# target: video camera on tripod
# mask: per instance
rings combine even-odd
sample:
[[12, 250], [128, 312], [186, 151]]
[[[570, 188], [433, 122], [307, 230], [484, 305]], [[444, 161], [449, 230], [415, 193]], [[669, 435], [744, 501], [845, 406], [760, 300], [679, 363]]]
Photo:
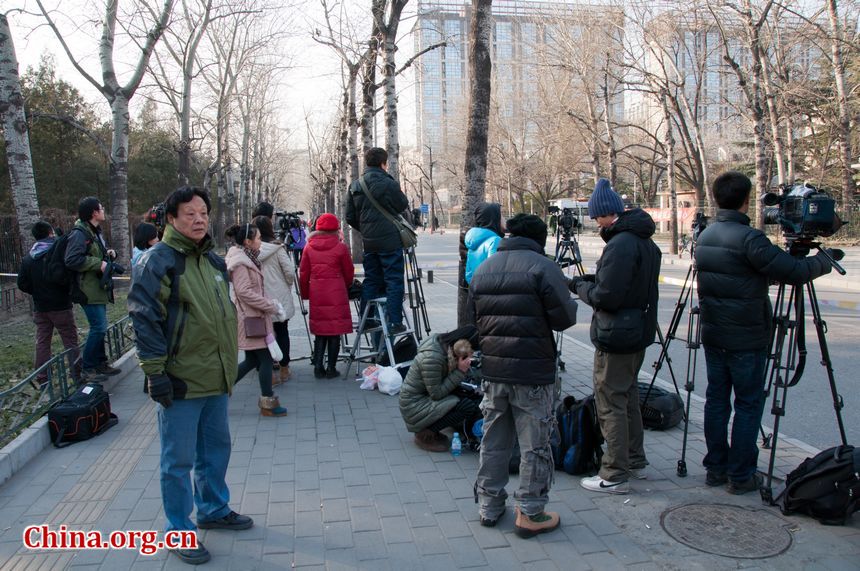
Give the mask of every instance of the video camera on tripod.
[[561, 234], [568, 237], [572, 234], [574, 230], [580, 226], [580, 223], [572, 208], [560, 208], [554, 205], [550, 205], [548, 208], [548, 213], [552, 216], [556, 216], [557, 226], [557, 233], [560, 229]]
[[297, 242], [293, 237], [294, 231], [300, 231], [304, 234], [303, 222], [300, 216], [304, 215], [304, 211], [295, 211], [291, 212], [277, 211], [274, 214], [276, 221], [275, 225], [279, 239], [289, 246], [293, 249], [292, 243]]
[[548, 208], [548, 213], [555, 218], [556, 224], [555, 232], [556, 246], [554, 260], [559, 267], [563, 269], [573, 266], [577, 269], [579, 275], [585, 275], [579, 245], [576, 238], [576, 232], [581, 226], [573, 208], [565, 207], [561, 208], [551, 204]]

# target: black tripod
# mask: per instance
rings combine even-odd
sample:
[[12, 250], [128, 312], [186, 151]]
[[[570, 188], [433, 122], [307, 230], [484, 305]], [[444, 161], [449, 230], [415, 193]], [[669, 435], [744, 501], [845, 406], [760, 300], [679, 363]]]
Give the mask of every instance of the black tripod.
[[[700, 310], [692, 294], [693, 286], [696, 282], [697, 271], [694, 259], [689, 267], [665, 337], [663, 336], [658, 323], [657, 330], [658, 339], [661, 346], [660, 354], [653, 366], [654, 372], [643, 402], [643, 408], [647, 403], [653, 386], [664, 361], [667, 364], [676, 394], [681, 398], [680, 392], [668, 352], [669, 342], [676, 337], [676, 332], [688, 303], [690, 304], [686, 344], [688, 355], [684, 387], [686, 394], [683, 418], [684, 422], [684, 431], [681, 457], [677, 464], [677, 475], [684, 478], [687, 474], [686, 455], [689, 427], [689, 417], [691, 402], [691, 396], [695, 388], [695, 380], [698, 350], [701, 340]], [[691, 249], [691, 255], [694, 248], [692, 244]]]
[[[555, 263], [563, 270], [567, 268], [574, 268], [577, 272], [579, 276], [584, 276], [585, 272], [582, 262], [582, 258], [578, 242], [573, 231], [574, 226], [579, 227], [572, 215], [569, 219], [573, 222], [568, 227], [563, 224], [560, 216], [556, 230], [556, 246], [554, 258]], [[564, 371], [566, 368], [566, 364], [561, 358], [563, 342], [563, 332], [558, 332], [556, 341], [557, 353], [557, 365], [556, 369], [558, 378], [558, 371]], [[557, 382], [557, 397], [560, 393], [560, 383]]]
[[[766, 482], [760, 491], [763, 502], [772, 505], [773, 501], [772, 483], [781, 417], [785, 415], [785, 406], [788, 389], [799, 382], [805, 368], [807, 353], [805, 338], [805, 307], [808, 299], [821, 353], [821, 363], [826, 370], [842, 445], [848, 445], [841, 411], [844, 406], [843, 400], [837, 389], [826, 339], [827, 324], [822, 318], [814, 285], [811, 281], [802, 285], [792, 285], [786, 295], [786, 283], [780, 283], [778, 288], [773, 320], [774, 325], [768, 358], [769, 366], [767, 395], [773, 387], [771, 415], [775, 416]], [[813, 246], [824, 252], [835, 270], [844, 276], [846, 272], [829, 253], [814, 242], [800, 243], [796, 241], [787, 246], [788, 252], [797, 257], [805, 257]]]
[[582, 258], [578, 242], [572, 229], [565, 228], [559, 223], [556, 230], [556, 246], [554, 260], [559, 267], [563, 269], [571, 267], [575, 268], [579, 276], [586, 275], [582, 263]]
[[414, 247], [404, 249], [404, 263], [406, 271], [406, 281], [409, 306], [412, 312], [414, 327], [418, 342], [423, 338], [420, 332], [422, 322], [427, 335], [431, 331], [421, 279], [422, 275], [417, 260]]

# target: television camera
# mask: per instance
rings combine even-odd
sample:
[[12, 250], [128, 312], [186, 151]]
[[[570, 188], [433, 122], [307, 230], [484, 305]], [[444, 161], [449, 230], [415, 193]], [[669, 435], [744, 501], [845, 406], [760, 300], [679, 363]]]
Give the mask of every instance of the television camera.
[[154, 225], [162, 233], [166, 225], [166, 204], [162, 202], [152, 206], [145, 216], [145, 221]]
[[560, 208], [554, 205], [549, 205], [548, 210], [549, 214], [555, 216], [559, 228], [561, 232], [565, 237], [569, 237], [575, 229], [579, 227], [580, 223], [572, 208]]
[[779, 224], [787, 240], [794, 241], [810, 242], [819, 236], [828, 237], [834, 234], [844, 223], [835, 211], [836, 201], [825, 192], [820, 191], [809, 183], [782, 184], [779, 192], [769, 192], [762, 195], [761, 200], [765, 207], [764, 220], [766, 224]]

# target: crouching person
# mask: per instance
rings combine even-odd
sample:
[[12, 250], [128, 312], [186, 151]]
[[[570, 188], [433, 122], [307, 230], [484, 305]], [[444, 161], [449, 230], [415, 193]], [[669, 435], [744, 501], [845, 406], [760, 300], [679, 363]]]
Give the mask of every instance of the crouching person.
[[556, 529], [560, 522], [558, 514], [544, 511], [553, 475], [554, 466], [550, 445], [550, 437], [555, 421], [552, 409], [556, 374], [557, 351], [553, 331], [562, 331], [575, 324], [577, 307], [568, 290], [566, 278], [558, 266], [543, 254], [548, 232], [546, 224], [535, 215], [518, 214], [506, 222], [511, 237], [501, 240], [496, 253], [478, 267], [470, 284], [481, 342], [484, 398], [482, 405], [484, 422], [475, 498], [480, 502], [480, 524], [492, 528], [504, 513], [509, 462], [515, 438], [519, 442], [521, 457], [515, 526], [517, 535], [525, 538]]
[[[128, 299], [129, 312], [133, 321], [140, 364], [147, 377], [150, 397], [158, 403], [158, 422], [161, 446], [160, 476], [163, 507], [167, 521], [166, 530], [226, 529], [241, 530], [254, 526], [251, 518], [237, 514], [229, 507], [229, 491], [225, 479], [231, 451], [227, 405], [237, 370], [238, 349], [236, 312], [229, 300], [226, 264], [213, 250], [214, 244], [208, 233], [208, 220], [211, 203], [207, 192], [198, 188], [182, 187], [166, 199], [167, 224], [163, 240], [145, 252], [133, 269], [134, 277]], [[185, 563], [198, 564], [208, 561], [211, 555], [199, 540], [196, 547], [171, 550]], [[197, 525], [189, 518], [195, 504], [197, 509]], [[191, 479], [192, 466], [194, 470], [194, 485]]]
[[477, 329], [473, 326], [467, 326], [444, 334], [432, 335], [422, 342], [405, 378], [400, 395], [400, 411], [409, 431], [415, 433], [415, 442], [418, 447], [431, 452], [446, 452], [450, 444], [447, 436], [441, 433], [443, 429], [451, 427], [465, 438], [470, 434], [472, 426], [481, 416], [477, 401], [472, 398], [455, 394], [469, 369], [473, 352], [477, 345]]

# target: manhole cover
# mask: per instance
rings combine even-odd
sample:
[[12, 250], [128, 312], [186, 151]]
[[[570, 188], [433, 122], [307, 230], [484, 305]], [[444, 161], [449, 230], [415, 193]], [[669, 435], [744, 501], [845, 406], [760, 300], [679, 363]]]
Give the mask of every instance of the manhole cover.
[[699, 551], [734, 558], [747, 558], [751, 559], [772, 557], [783, 553], [791, 546], [793, 539], [784, 520], [766, 511], [750, 509], [737, 506], [717, 504], [689, 504], [668, 509], [661, 516], [661, 525], [668, 534], [676, 540]]

